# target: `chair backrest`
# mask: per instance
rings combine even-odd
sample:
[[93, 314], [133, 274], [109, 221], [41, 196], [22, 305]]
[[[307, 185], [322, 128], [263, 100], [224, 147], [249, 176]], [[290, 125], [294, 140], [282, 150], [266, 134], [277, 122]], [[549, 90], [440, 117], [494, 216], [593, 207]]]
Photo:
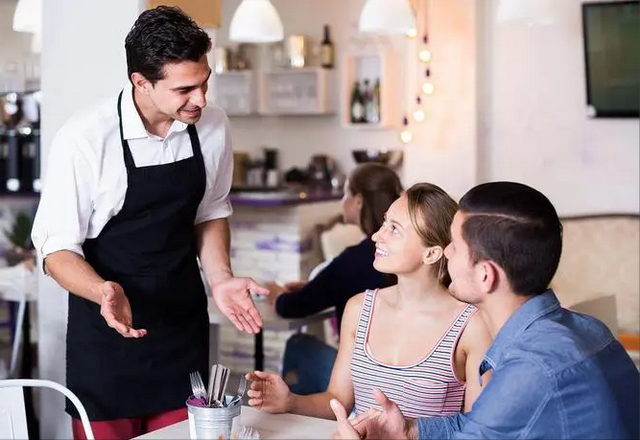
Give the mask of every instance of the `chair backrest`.
[[638, 333], [640, 314], [640, 216], [633, 214], [611, 214], [563, 218], [563, 243], [560, 263], [551, 285], [563, 305], [569, 307], [573, 304], [598, 298], [610, 294], [615, 295], [617, 306], [617, 323], [621, 331]]
[[323, 231], [320, 235], [320, 241], [323, 254], [325, 260], [331, 260], [341, 253], [346, 247], [352, 246], [360, 242], [363, 238], [363, 232], [356, 226], [342, 223], [338, 223], [333, 225], [330, 229]]
[[619, 330], [617, 316], [616, 295], [609, 295], [581, 302], [569, 306], [570, 309], [580, 313], [592, 316], [603, 322], [611, 331], [615, 335], [617, 335]]
[[80, 416], [85, 432], [86, 438], [90, 440], [95, 440], [86, 410], [76, 395], [67, 388], [53, 381], [37, 379], [9, 379], [11, 380], [0, 380], [0, 438], [5, 439], [28, 439], [28, 433], [26, 415], [23, 392], [23, 387], [40, 387], [53, 389], [65, 395], [75, 406]]

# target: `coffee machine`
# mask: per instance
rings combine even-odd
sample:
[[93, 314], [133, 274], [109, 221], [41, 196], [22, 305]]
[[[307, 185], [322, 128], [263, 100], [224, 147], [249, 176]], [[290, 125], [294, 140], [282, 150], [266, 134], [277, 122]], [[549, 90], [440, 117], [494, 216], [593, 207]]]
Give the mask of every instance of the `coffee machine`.
[[5, 92], [0, 94], [0, 192], [8, 193], [31, 192], [39, 192], [41, 188], [40, 177], [40, 114], [41, 92], [37, 91], [13, 92]]

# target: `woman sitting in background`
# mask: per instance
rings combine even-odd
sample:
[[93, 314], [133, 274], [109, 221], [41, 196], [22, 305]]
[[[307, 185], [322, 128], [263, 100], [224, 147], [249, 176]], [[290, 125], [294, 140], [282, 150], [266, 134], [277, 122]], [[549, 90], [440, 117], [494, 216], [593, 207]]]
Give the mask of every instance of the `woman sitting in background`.
[[[384, 214], [389, 207], [401, 194], [402, 186], [399, 178], [395, 172], [386, 166], [378, 163], [365, 163], [357, 166], [350, 174], [345, 183], [342, 204], [344, 223], [356, 225], [362, 230], [363, 238], [361, 242], [346, 249], [336, 257], [309, 282], [297, 285], [297, 289], [289, 291], [273, 283], [267, 286], [270, 290], [269, 300], [275, 302], [275, 309], [279, 315], [289, 318], [301, 318], [317, 313], [330, 307], [334, 307], [340, 324], [347, 301], [355, 295], [365, 290], [388, 286], [395, 283], [395, 277], [378, 272], [373, 266], [375, 246], [370, 236], [380, 228], [384, 220]], [[292, 388], [300, 394], [308, 394], [326, 390], [336, 354], [336, 349], [309, 335], [299, 334], [293, 336], [287, 343], [283, 368], [285, 378]]]
[[338, 353], [327, 392], [307, 396], [294, 395], [277, 374], [257, 371], [246, 376], [252, 381], [249, 393], [249, 405], [274, 413], [288, 412], [324, 418], [335, 418], [328, 402], [335, 397], [348, 410], [354, 409], [358, 414], [377, 406], [373, 389], [378, 388], [398, 404], [404, 415], [411, 418], [453, 414], [469, 410], [480, 393], [479, 365], [491, 341], [484, 323], [473, 306], [457, 301], [447, 292], [450, 283], [444, 249], [450, 242], [450, 225], [458, 205], [439, 187], [428, 184], [416, 184], [391, 205], [381, 228], [372, 238], [376, 245], [374, 267], [381, 272], [397, 275], [397, 285], [366, 291], [349, 300], [344, 313]]

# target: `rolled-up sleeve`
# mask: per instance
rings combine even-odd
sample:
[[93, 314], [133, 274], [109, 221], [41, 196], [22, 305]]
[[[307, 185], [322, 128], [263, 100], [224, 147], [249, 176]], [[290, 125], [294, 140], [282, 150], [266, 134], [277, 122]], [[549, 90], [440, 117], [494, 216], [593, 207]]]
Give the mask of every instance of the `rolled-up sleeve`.
[[222, 147], [218, 149], [219, 153], [214, 156], [213, 163], [205, 163], [209, 181], [196, 215], [195, 224], [215, 219], [229, 217], [232, 213], [232, 208], [229, 199], [229, 194], [231, 186], [233, 173], [233, 160], [232, 145], [228, 118], [224, 115], [223, 122], [219, 129], [221, 132], [210, 141], [215, 142], [220, 142]]
[[32, 240], [39, 257], [43, 261], [49, 254], [62, 250], [69, 250], [83, 256], [82, 245], [86, 239], [89, 221], [92, 211], [92, 196], [94, 185], [94, 167], [89, 162], [86, 154], [88, 150], [82, 148], [84, 140], [63, 127], [53, 140], [48, 157], [48, 162], [43, 189], [32, 229]]

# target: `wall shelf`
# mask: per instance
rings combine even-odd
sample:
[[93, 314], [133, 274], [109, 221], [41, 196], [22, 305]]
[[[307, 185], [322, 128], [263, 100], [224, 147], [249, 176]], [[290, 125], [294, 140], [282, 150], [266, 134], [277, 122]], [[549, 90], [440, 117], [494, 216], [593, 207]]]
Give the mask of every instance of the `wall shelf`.
[[257, 114], [258, 110], [257, 95], [257, 84], [255, 72], [251, 70], [238, 70], [215, 74], [214, 78], [213, 93], [214, 102], [222, 108], [226, 112], [228, 116], [249, 116]]
[[213, 101], [223, 109], [229, 117], [278, 116], [332, 116], [336, 114], [334, 102], [331, 98], [333, 76], [331, 70], [315, 67], [285, 69], [262, 72], [257, 72], [250, 70], [232, 71], [216, 74], [214, 78], [212, 94]]
[[[342, 62], [340, 103], [342, 125], [347, 128], [367, 130], [386, 129], [399, 126], [401, 117], [400, 115], [398, 85], [401, 74], [397, 71], [399, 66], [395, 61], [396, 57], [392, 51], [388, 50], [352, 52], [344, 56]], [[351, 98], [354, 84], [357, 81], [362, 85], [365, 80], [369, 80], [372, 87], [378, 78], [380, 82], [380, 121], [376, 123], [352, 123], [350, 118], [351, 112]]]
[[318, 67], [308, 67], [304, 68], [286, 69], [265, 72], [261, 74], [259, 84], [259, 112], [264, 115], [326, 115], [334, 112], [333, 105], [329, 96], [331, 88], [332, 71]]

